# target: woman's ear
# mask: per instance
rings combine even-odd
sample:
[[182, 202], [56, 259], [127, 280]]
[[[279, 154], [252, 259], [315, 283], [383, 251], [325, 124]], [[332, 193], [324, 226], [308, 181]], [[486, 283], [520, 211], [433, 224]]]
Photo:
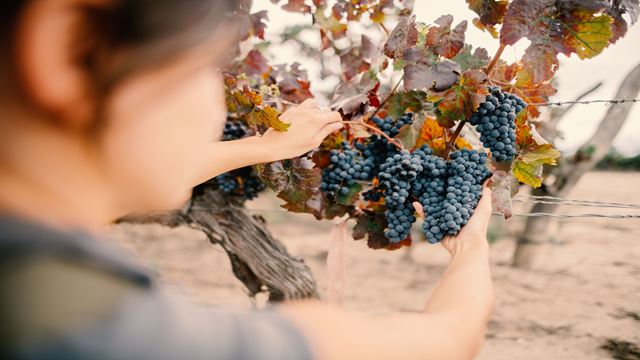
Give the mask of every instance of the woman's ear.
[[59, 0], [57, 1], [28, 1], [17, 23], [15, 43], [16, 64], [18, 71], [17, 77], [28, 100], [42, 111], [48, 113], [60, 125], [75, 128], [84, 128], [91, 125], [97, 102], [91, 75], [78, 59], [78, 51], [88, 45], [77, 42], [81, 39], [90, 39], [83, 30], [87, 31], [88, 15], [82, 9], [86, 6], [93, 6], [102, 1], [88, 0]]

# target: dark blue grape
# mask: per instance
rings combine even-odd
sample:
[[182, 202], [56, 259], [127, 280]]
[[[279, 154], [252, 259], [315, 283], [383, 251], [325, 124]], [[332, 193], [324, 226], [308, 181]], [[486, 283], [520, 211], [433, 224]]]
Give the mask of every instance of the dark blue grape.
[[341, 150], [331, 150], [329, 156], [330, 165], [322, 172], [321, 190], [331, 197], [338, 195], [347, 195], [351, 187], [359, 181], [369, 181], [372, 177], [372, 172], [374, 167], [372, 159], [363, 157], [359, 151], [348, 143], [344, 142]]
[[518, 113], [524, 109], [527, 105], [524, 101], [515, 95], [503, 92], [497, 87], [490, 87], [490, 93], [474, 114], [470, 117], [469, 122], [476, 126], [476, 130], [480, 133], [480, 140], [486, 148], [490, 149], [493, 156], [498, 162], [512, 161], [516, 154], [515, 141], [515, 125], [514, 121]]
[[[224, 193], [233, 196], [239, 197], [245, 200], [250, 200], [256, 198], [261, 191], [266, 190], [266, 186], [252, 167], [244, 167], [218, 176], [210, 181], [214, 186]], [[223, 141], [237, 140], [245, 137], [251, 134], [251, 130], [247, 126], [240, 122], [234, 121], [226, 121], [223, 133]]]

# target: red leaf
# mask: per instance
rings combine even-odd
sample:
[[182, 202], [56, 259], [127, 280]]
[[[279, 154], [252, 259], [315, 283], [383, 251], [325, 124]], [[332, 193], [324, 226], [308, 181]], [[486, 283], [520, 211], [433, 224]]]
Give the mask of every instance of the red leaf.
[[459, 53], [464, 45], [465, 33], [467, 26], [467, 22], [465, 21], [460, 22], [452, 31], [451, 27], [453, 20], [453, 16], [449, 15], [444, 15], [436, 20], [435, 22], [438, 26], [431, 27], [427, 34], [426, 42], [429, 47], [433, 48], [434, 52], [447, 58], [452, 58]]
[[305, 4], [304, 0], [288, 0], [288, 3], [282, 6], [282, 9], [288, 11], [292, 12], [309, 13], [311, 12], [311, 8], [310, 6]]
[[257, 50], [251, 50], [246, 57], [242, 62], [240, 68], [240, 72], [252, 76], [256, 76], [260, 77], [269, 72], [270, 72], [271, 68], [267, 63], [267, 59], [263, 56], [261, 52]]

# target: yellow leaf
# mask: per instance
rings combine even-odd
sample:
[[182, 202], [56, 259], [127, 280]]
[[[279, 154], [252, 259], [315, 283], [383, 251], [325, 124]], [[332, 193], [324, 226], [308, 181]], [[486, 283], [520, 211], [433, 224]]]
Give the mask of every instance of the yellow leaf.
[[513, 164], [512, 170], [515, 178], [521, 182], [536, 188], [542, 186], [542, 164], [528, 164], [520, 160], [516, 160]]

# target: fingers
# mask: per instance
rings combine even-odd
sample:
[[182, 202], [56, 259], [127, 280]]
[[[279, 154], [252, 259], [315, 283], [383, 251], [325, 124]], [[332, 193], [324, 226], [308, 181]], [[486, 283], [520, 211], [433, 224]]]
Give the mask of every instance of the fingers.
[[474, 213], [474, 217], [478, 217], [482, 220], [487, 222], [490, 217], [492, 212], [492, 193], [490, 188], [488, 187], [486, 181], [483, 187], [483, 189], [481, 198], [478, 204]]
[[335, 122], [326, 125], [322, 128], [320, 130], [316, 136], [314, 137], [315, 143], [319, 143], [332, 133], [341, 129], [342, 129], [343, 125], [343, 124], [339, 122]]
[[416, 212], [419, 217], [423, 219], [425, 218], [424, 208], [423, 207], [420, 203], [416, 201], [417, 202], [413, 202], [413, 205]]
[[317, 107], [317, 105], [314, 98], [309, 98], [301, 103], [301, 104], [297, 106], [297, 109], [310, 109], [316, 107]]

